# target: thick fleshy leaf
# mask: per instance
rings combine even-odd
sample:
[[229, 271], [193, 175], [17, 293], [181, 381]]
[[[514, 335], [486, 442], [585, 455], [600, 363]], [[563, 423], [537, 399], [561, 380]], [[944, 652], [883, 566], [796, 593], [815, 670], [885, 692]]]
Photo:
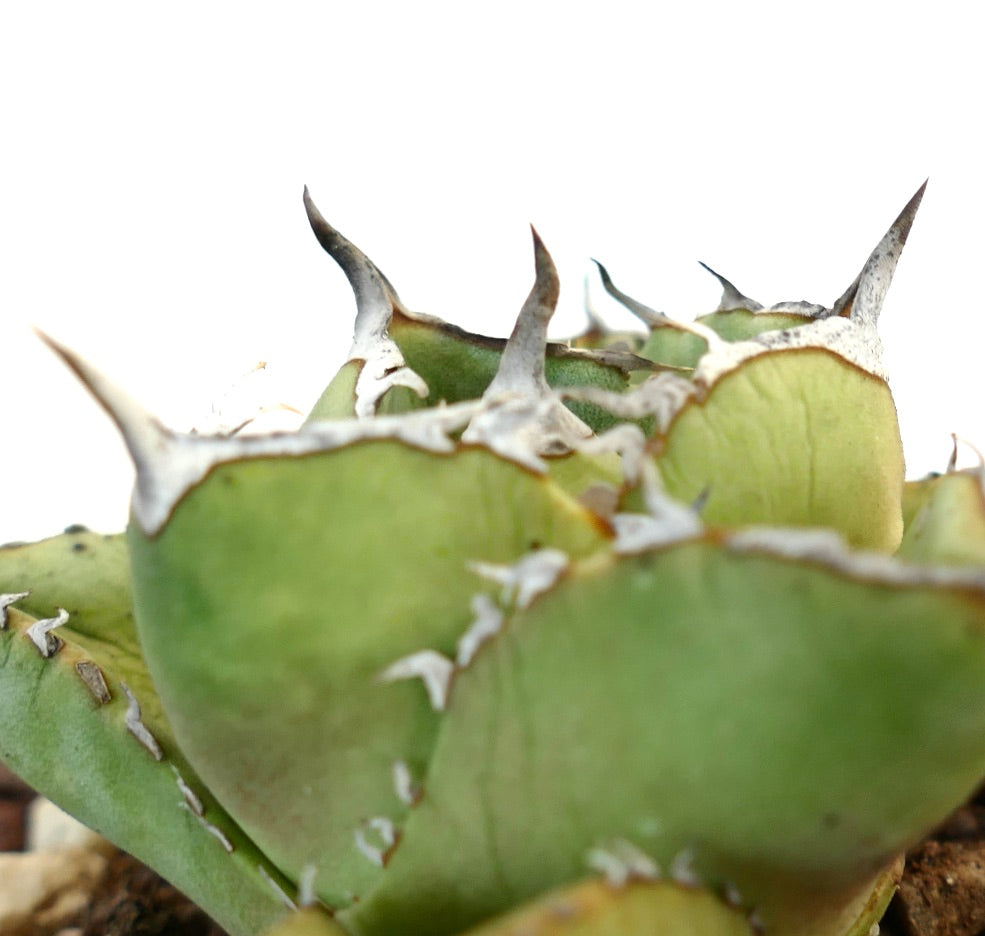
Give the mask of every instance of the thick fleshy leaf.
[[600, 880], [591, 880], [548, 895], [504, 917], [469, 930], [464, 936], [651, 936], [656, 933], [666, 936], [754, 936], [755, 931], [740, 909], [728, 906], [721, 897], [707, 891], [666, 881], [650, 882], [634, 882], [616, 888]]
[[[375, 883], [409, 805], [406, 791], [424, 775], [440, 719], [417, 682], [381, 683], [381, 676], [395, 662], [425, 648], [436, 653], [406, 666], [422, 666], [439, 681], [448, 673], [437, 654], [455, 655], [456, 641], [471, 625], [470, 597], [490, 587], [466, 568], [470, 560], [507, 563], [547, 545], [580, 556], [596, 549], [608, 535], [602, 523], [547, 479], [477, 448], [443, 456], [384, 439], [296, 458], [256, 458], [219, 465], [178, 503], [165, 529], [152, 538], [133, 526], [130, 534], [139, 629], [154, 679], [183, 750], [221, 801], [286, 872], [297, 876], [308, 864], [318, 867], [315, 891], [330, 904], [345, 904]], [[404, 764], [406, 782], [395, 782], [397, 764]]]
[[80, 527], [69, 527], [65, 533], [34, 543], [0, 546], [0, 592], [12, 592], [27, 583], [31, 594], [16, 603], [19, 609], [36, 617], [50, 617], [58, 606], [67, 608], [72, 616], [72, 631], [100, 640], [124, 644], [127, 652], [136, 652], [137, 642], [129, 583], [129, 565], [124, 534], [99, 534]]
[[[506, 340], [481, 337], [443, 323], [413, 320], [402, 314], [391, 324], [391, 333], [410, 365], [427, 381], [430, 391], [428, 402], [432, 405], [442, 400], [453, 402], [481, 397], [495, 376]], [[644, 370], [646, 363], [627, 354], [603, 352], [596, 355], [552, 343], [546, 347], [545, 374], [548, 384], [554, 387], [594, 386], [619, 392], [627, 387], [631, 365]], [[591, 405], [572, 403], [569, 407], [596, 431], [603, 431], [616, 423], [611, 414]]]
[[[709, 328], [728, 342], [747, 340], [763, 333], [798, 327], [809, 321], [805, 316], [786, 312], [755, 312], [738, 309], [717, 312], [696, 318], [696, 322]], [[693, 369], [707, 350], [707, 342], [698, 336], [665, 326], [653, 328], [639, 355], [660, 364]]]
[[361, 362], [349, 360], [343, 365], [320, 396], [307, 418], [307, 422], [348, 418], [354, 416], [355, 389], [358, 381], [362, 366]]
[[771, 311], [751, 312], [747, 310], [736, 309], [718, 312], [699, 317], [697, 321], [706, 325], [727, 341], [737, 341], [748, 340], [766, 332], [794, 328], [806, 324], [810, 319], [805, 316], [790, 312]]
[[[214, 792], [297, 885], [299, 904], [321, 899], [346, 910], [334, 921], [317, 909], [285, 920], [286, 931], [449, 934], [529, 900], [548, 901], [494, 927], [548, 927], [547, 932], [627, 932], [655, 914], [706, 933], [713, 923], [694, 923], [698, 899], [727, 898], [767, 930], [786, 936], [862, 936], [877, 918], [899, 869], [877, 870], [969, 792], [985, 771], [983, 515], [981, 490], [952, 475], [903, 496], [900, 440], [874, 325], [923, 189], [919, 190], [832, 310], [797, 302], [764, 309], [725, 280], [719, 310], [692, 324], [675, 323], [602, 282], [652, 329], [645, 353], [674, 370], [625, 393], [651, 367], [628, 354], [585, 354], [546, 344], [546, 327], [558, 295], [557, 271], [535, 233], [536, 283], [507, 345], [407, 311], [384, 274], [305, 202], [315, 234], [351, 280], [358, 307], [352, 351], [302, 433], [240, 441], [172, 434], [70, 352], [60, 352], [110, 410], [139, 469], [131, 532], [141, 636], [182, 747]], [[181, 759], [139, 654], [119, 570], [126, 564], [119, 539], [93, 540], [69, 551], [43, 544], [34, 595], [5, 594], [4, 673], [17, 704], [0, 721], [28, 762], [35, 744], [61, 795], [110, 827], [134, 810], [167, 826], [179, 796], [184, 825], [156, 837], [155, 849], [174, 851], [171, 868], [245, 933], [268, 923], [286, 887]], [[576, 910], [560, 920], [545, 893], [605, 866], [610, 846], [650, 874], [662, 864], [675, 884], [574, 885]], [[857, 545], [892, 552], [906, 513], [905, 557], [965, 565], [947, 572], [849, 552], [823, 534], [726, 529], [750, 521], [835, 527]], [[589, 430], [644, 418], [648, 443], [633, 424], [594, 440]], [[657, 470], [669, 492], [702, 509], [708, 532], [693, 508], [665, 499]], [[631, 503], [646, 506], [651, 516], [610, 515]], [[583, 387], [562, 400], [548, 385]], [[83, 769], [66, 779], [67, 751]], [[201, 840], [219, 852], [203, 859]]]
[[[305, 191], [304, 202], [311, 226], [320, 244], [345, 272], [356, 296], [357, 312], [354, 341], [347, 363], [314, 406], [309, 421], [378, 413], [394, 413], [442, 402], [450, 403], [481, 398], [496, 375], [507, 341], [473, 334], [434, 317], [413, 313], [402, 303], [391, 283], [365, 254], [326, 221]], [[627, 352], [579, 350], [555, 343], [546, 346], [546, 379], [551, 386], [596, 386], [612, 390], [625, 389], [630, 371], [651, 369], [647, 361]], [[535, 234], [537, 274], [533, 297], [540, 292], [553, 312], [558, 292], [557, 273], [550, 258]], [[610, 414], [590, 404], [570, 403], [571, 409], [597, 429], [609, 428], [615, 422]]]
[[[0, 757], [33, 786], [83, 822], [150, 865], [196, 901], [232, 933], [251, 936], [284, 914], [287, 884], [216, 802], [179, 752], [134, 642], [126, 558], [120, 538], [80, 532], [54, 538], [35, 545], [0, 549], [0, 591], [32, 589], [32, 593], [3, 609], [7, 627], [0, 632], [0, 687]], [[57, 604], [68, 613], [50, 619], [52, 627], [16, 608], [26, 606], [46, 615]]]
[[899, 551], [899, 557], [914, 561], [925, 561], [985, 567], [985, 493], [983, 489], [983, 471], [979, 469], [950, 473], [908, 485], [911, 514]]
[[757, 522], [835, 527], [855, 545], [894, 552], [902, 537], [903, 458], [896, 416], [885, 375], [876, 325], [884, 299], [924, 190], [920, 188], [875, 248], [855, 281], [831, 309], [802, 302], [784, 303], [765, 310], [719, 276], [726, 293], [717, 313], [690, 324], [676, 322], [618, 291], [600, 266], [605, 288], [652, 327], [647, 355], [677, 365], [694, 367], [690, 382], [664, 373], [633, 390], [637, 403], [611, 399], [610, 407], [628, 417], [635, 407], [656, 417], [657, 428], [651, 446], [670, 492], [688, 502], [703, 498], [705, 519], [722, 524]]
[[907, 531], [926, 502], [934, 481], [940, 474], [934, 473], [924, 478], [917, 480], [909, 480], [904, 483], [902, 502], [902, 516], [904, 528], [904, 539]]
[[985, 580], [970, 573], [907, 571], [888, 557], [851, 555], [828, 537], [801, 533], [751, 532], [700, 540], [621, 559], [598, 557], [581, 565], [526, 612], [514, 616], [456, 680], [421, 800], [412, 813], [379, 890], [345, 913], [359, 933], [447, 933], [582, 875], [589, 851], [618, 837], [630, 841], [666, 869], [677, 867], [713, 887], [733, 882], [752, 907], [770, 896], [763, 880], [799, 878], [817, 892], [857, 885], [965, 799], [981, 780], [985, 760]]
[[873, 936], [895, 893], [904, 869], [904, 857], [900, 855], [882, 870], [846, 885], [832, 888], [820, 887], [814, 878], [778, 873], [774, 868], [757, 876], [755, 869], [748, 869], [750, 893], [758, 894], [758, 905], [755, 912], [764, 932], [781, 936]]
[[902, 449], [894, 404], [886, 382], [820, 347], [767, 352], [751, 358], [719, 377], [705, 393], [694, 395], [684, 404], [666, 431], [658, 434], [652, 445], [668, 492], [689, 503], [707, 491], [703, 515], [708, 522], [729, 525], [753, 522], [830, 527], [839, 531], [855, 546], [895, 551], [902, 534], [901, 504], [904, 470]]
[[826, 314], [828, 309], [807, 303], [782, 303], [769, 309], [743, 295], [729, 282], [702, 263], [724, 286], [724, 296], [716, 312], [699, 317], [692, 323], [680, 322], [639, 302], [616, 288], [604, 267], [596, 261], [606, 291], [638, 316], [650, 328], [639, 354], [659, 365], [677, 369], [694, 370], [702, 356], [722, 339], [732, 342], [750, 339], [767, 332], [796, 328]]
[[692, 370], [707, 350], [707, 342], [697, 335], [666, 326], [654, 326], [639, 353], [644, 357], [659, 365], [688, 371]]
[[263, 936], [348, 936], [348, 932], [321, 910], [307, 908], [291, 914], [283, 920], [268, 930], [264, 932]]

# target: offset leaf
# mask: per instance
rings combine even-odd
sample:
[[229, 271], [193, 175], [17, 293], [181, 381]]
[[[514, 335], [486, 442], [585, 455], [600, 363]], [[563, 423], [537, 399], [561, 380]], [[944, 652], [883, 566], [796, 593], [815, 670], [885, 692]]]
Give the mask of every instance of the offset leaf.
[[178, 751], [142, 663], [106, 633], [95, 639], [90, 632], [76, 634], [68, 624], [57, 629], [58, 651], [45, 660], [26, 634], [35, 619], [9, 606], [7, 629], [0, 633], [0, 683], [4, 703], [0, 707], [0, 757], [41, 793], [124, 849], [148, 863], [200, 905], [234, 936], [252, 936], [284, 914], [285, 906], [275, 887], [290, 887], [220, 807]]
[[282, 921], [270, 929], [264, 932], [264, 936], [347, 936], [347, 932], [329, 916], [322, 911], [309, 908], [291, 914]]
[[89, 640], [104, 644], [107, 653], [117, 646], [128, 658], [139, 655], [129, 582], [129, 562], [124, 534], [105, 535], [71, 527], [65, 533], [31, 544], [13, 544], [0, 547], [0, 593], [30, 589], [30, 594], [16, 603], [19, 609], [38, 618], [52, 617], [58, 607], [64, 607], [71, 614], [71, 628], [77, 641]]
[[756, 869], [750, 869], [750, 892], [759, 894], [759, 905], [756, 912], [765, 932], [786, 936], [873, 936], [896, 891], [904, 870], [904, 859], [901, 855], [873, 876], [865, 876], [846, 885], [830, 889], [819, 887], [816, 881], [809, 877], [780, 874], [774, 871], [757, 874]]
[[712, 538], [622, 559], [590, 559], [505, 627], [456, 681], [424, 790], [379, 890], [345, 913], [358, 932], [447, 933], [584, 874], [585, 855], [601, 842], [624, 837], [667, 868], [691, 851], [696, 878], [716, 887], [732, 880], [750, 905], [764, 908], [770, 878], [799, 879], [816, 892], [847, 888], [911, 844], [972, 792], [981, 778], [985, 731], [985, 584], [980, 578], [928, 572], [911, 580], [889, 558], [856, 559], [819, 539], [787, 533], [790, 557], [763, 552], [742, 534], [720, 545]]
[[470, 930], [463, 936], [651, 936], [656, 933], [666, 936], [752, 936], [755, 931], [740, 910], [727, 906], [721, 898], [709, 892], [666, 882], [635, 882], [616, 889], [602, 881], [592, 880], [540, 897], [533, 905], [523, 907], [507, 916]]

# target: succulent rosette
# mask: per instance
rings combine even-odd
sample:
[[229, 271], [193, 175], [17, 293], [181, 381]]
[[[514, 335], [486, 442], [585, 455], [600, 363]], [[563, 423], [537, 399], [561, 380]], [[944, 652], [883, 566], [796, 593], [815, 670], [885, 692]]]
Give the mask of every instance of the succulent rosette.
[[138, 471], [128, 531], [115, 537], [74, 530], [41, 543], [0, 548], [0, 756], [50, 798], [170, 878], [234, 934], [628, 934], [649, 932], [844, 936], [869, 932], [894, 891], [904, 851], [969, 796], [985, 775], [985, 502], [982, 472], [954, 472], [907, 486], [895, 409], [883, 365], [876, 319], [923, 191], [918, 191], [832, 308], [800, 302], [765, 308], [725, 281], [718, 311], [681, 324], [621, 293], [600, 265], [603, 286], [641, 318], [641, 334], [616, 338], [597, 328], [564, 345], [546, 340], [560, 285], [548, 251], [534, 233], [535, 283], [508, 340], [485, 338], [408, 309], [379, 269], [304, 200], [315, 236], [350, 279], [358, 303], [352, 351], [300, 430], [292, 433], [207, 435], [171, 431], [71, 351], [50, 342], [117, 423]]

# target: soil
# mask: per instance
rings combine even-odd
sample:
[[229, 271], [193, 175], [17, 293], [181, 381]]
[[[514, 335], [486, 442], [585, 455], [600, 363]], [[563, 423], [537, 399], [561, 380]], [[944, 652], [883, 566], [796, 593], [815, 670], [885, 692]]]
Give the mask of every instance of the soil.
[[[77, 912], [73, 918], [59, 920], [56, 928], [38, 924], [32, 928], [32, 936], [228, 936], [225, 932], [200, 909], [166, 881], [129, 854], [117, 849], [110, 854], [105, 873], [92, 894], [88, 905]], [[0, 763], [0, 851], [22, 851], [25, 845], [26, 811], [36, 793]], [[9, 935], [0, 931], [0, 936]]]
[[[908, 855], [903, 879], [880, 927], [881, 936], [985, 936], [985, 789]], [[131, 856], [117, 849], [110, 857], [107, 870], [88, 907], [78, 913], [78, 918], [62, 923], [57, 931], [38, 929], [36, 936], [207, 936], [228, 936], [217, 924], [165, 880]], [[24, 848], [26, 810], [36, 793], [0, 763], [0, 851], [18, 851]]]
[[931, 836], [908, 854], [904, 876], [881, 927], [881, 932], [890, 936], [985, 936], [985, 790], [981, 790], [969, 804], [959, 810]]
[[201, 910], [161, 877], [131, 856], [118, 850], [110, 860], [109, 869], [86, 914], [86, 920], [78, 922], [84, 936], [228, 936], [225, 932]]

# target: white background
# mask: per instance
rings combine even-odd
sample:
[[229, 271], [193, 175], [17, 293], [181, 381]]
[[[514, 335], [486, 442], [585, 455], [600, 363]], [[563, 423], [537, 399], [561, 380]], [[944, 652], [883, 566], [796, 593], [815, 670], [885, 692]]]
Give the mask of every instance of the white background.
[[[311, 236], [300, 202], [305, 182], [327, 218], [375, 259], [410, 306], [486, 333], [506, 334], [531, 284], [532, 262], [527, 224], [534, 222], [561, 268], [563, 294], [554, 332], [562, 337], [582, 327], [583, 280], [597, 256], [627, 293], [683, 319], [712, 310], [719, 287], [694, 261], [703, 259], [763, 303], [802, 298], [829, 304], [842, 292], [907, 199], [928, 174], [931, 182], [881, 320], [911, 477], [945, 466], [953, 430], [985, 446], [981, 364], [985, 314], [979, 285], [985, 193], [981, 169], [982, 73], [978, 26], [966, 19], [969, 4], [555, 3], [9, 3], [0, 16], [0, 439], [0, 541], [49, 535], [72, 521], [111, 531], [124, 523], [131, 475], [128, 460], [108, 420], [27, 327], [35, 324], [84, 354], [176, 428], [201, 423], [227, 388], [259, 361], [268, 361], [266, 400], [308, 407], [348, 351], [354, 305], [344, 279]], [[617, 326], [631, 321], [594, 290], [596, 307]]]

